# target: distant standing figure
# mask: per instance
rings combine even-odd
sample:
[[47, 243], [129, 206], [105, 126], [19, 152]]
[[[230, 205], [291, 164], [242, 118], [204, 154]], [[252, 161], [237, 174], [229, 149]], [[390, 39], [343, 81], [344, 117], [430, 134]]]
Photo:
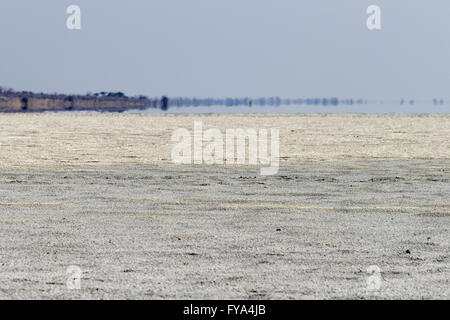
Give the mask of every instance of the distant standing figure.
[[166, 110], [168, 109], [168, 105], [169, 99], [165, 96], [163, 96], [161, 100], [161, 108], [162, 110]]

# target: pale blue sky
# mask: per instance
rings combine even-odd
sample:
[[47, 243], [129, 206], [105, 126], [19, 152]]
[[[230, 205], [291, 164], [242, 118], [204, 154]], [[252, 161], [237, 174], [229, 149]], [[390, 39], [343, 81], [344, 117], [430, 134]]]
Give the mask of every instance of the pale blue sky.
[[[409, 97], [413, 98], [450, 97], [450, 0], [370, 0], [152, 0], [38, 0], [0, 0], [0, 36], [1, 40], [0, 85], [22, 90], [70, 93], [84, 93], [89, 91], [122, 90], [128, 94], [214, 97], [237, 96], [281, 96], [285, 97], [322, 96], [389, 98]], [[66, 29], [66, 7], [71, 4], [78, 4], [82, 10], [82, 31], [70, 31]], [[382, 10], [382, 31], [369, 31], [366, 27], [366, 8], [371, 4], [378, 4]]]

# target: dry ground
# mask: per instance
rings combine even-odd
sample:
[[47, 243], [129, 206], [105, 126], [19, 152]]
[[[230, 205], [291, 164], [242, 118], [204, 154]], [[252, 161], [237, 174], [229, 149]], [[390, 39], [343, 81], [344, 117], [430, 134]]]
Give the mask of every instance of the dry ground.
[[[34, 298], [157, 299], [168, 298], [217, 299], [388, 298], [449, 298], [450, 290], [450, 143], [450, 116], [352, 116], [348, 115], [300, 116], [169, 116], [94, 114], [48, 114], [0, 114], [0, 298]], [[278, 175], [263, 177], [256, 167], [206, 166], [177, 166], [170, 163], [172, 130], [179, 127], [192, 128], [194, 120], [202, 120], [204, 127], [235, 128], [279, 127], [280, 131], [281, 168]], [[83, 272], [80, 290], [68, 290], [66, 268], [77, 264]], [[376, 264], [381, 270], [381, 286], [379, 290], [368, 290], [366, 268]]]

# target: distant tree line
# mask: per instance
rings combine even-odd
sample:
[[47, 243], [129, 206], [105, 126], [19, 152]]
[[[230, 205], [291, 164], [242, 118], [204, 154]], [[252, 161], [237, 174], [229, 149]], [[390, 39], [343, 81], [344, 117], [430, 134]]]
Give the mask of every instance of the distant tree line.
[[222, 99], [208, 98], [203, 99], [195, 98], [183, 98], [179, 97], [170, 99], [170, 106], [186, 106], [190, 107], [203, 106], [226, 106], [230, 107], [237, 106], [269, 106], [292, 105], [311, 105], [336, 106], [340, 104], [348, 105], [357, 104], [364, 104], [367, 102], [362, 99], [349, 99], [327, 98], [308, 98], [286, 99], [278, 97], [271, 97], [265, 98], [265, 97], [253, 99], [249, 98], [226, 98]]
[[67, 100], [68, 98], [75, 99], [91, 99], [95, 98], [100, 99], [128, 99], [151, 100], [147, 97], [142, 95], [135, 97], [130, 97], [126, 96], [123, 92], [110, 92], [88, 93], [85, 95], [76, 94], [74, 95], [63, 94], [53, 93], [36, 93], [28, 91], [16, 91], [12, 89], [8, 88], [0, 87], [0, 95], [8, 97], [20, 97], [54, 99], [60, 99]]
[[[104, 91], [96, 93], [88, 93], [84, 95], [76, 94], [41, 93], [36, 93], [28, 91], [18, 91], [8, 88], [0, 87], [0, 97], [7, 98], [19, 98], [24, 106], [22, 110], [27, 110], [27, 106], [30, 99], [45, 99], [67, 101], [71, 102], [82, 101], [114, 101], [118, 106], [123, 105], [124, 107], [128, 105], [132, 106], [133, 105], [145, 106], [149, 108], [160, 108], [164, 110], [167, 110], [169, 106], [169, 99], [164, 96], [161, 98], [149, 98], [145, 95], [141, 95], [130, 97], [120, 91], [114, 92], [108, 92]], [[71, 110], [70, 106], [67, 110]]]
[[[17, 97], [23, 99], [31, 98], [58, 99], [69, 101], [74, 101], [74, 99], [83, 100], [133, 100], [148, 101], [149, 106], [154, 107], [158, 107], [166, 111], [170, 106], [181, 107], [216, 106], [225, 106], [229, 107], [238, 106], [267, 106], [294, 105], [319, 106], [358, 105], [362, 105], [370, 102], [364, 99], [340, 99], [335, 97], [329, 98], [304, 98], [286, 99], [278, 97], [263, 97], [254, 99], [250, 98], [223, 98], [219, 99], [215, 98], [196, 98], [178, 97], [170, 99], [164, 96], [160, 99], [156, 98], [151, 99], [144, 95], [129, 97], [121, 91], [113, 92], [108, 92], [104, 91], [95, 93], [88, 93], [85, 95], [76, 95], [37, 93], [26, 91], [17, 91], [8, 88], [0, 87], [0, 95], [7, 97]], [[432, 99], [432, 104], [444, 104], [444, 99]], [[415, 100], [409, 100], [401, 99], [400, 104], [406, 104], [404, 103], [414, 104]]]
[[31, 98], [42, 99], [51, 99], [68, 101], [81, 100], [94, 100], [92, 99], [103, 101], [113, 100], [134, 101], [138, 100], [141, 102], [146, 102], [151, 107], [158, 107], [166, 110], [169, 106], [169, 100], [167, 97], [157, 98], [149, 98], [144, 95], [140, 95], [132, 97], [129, 97], [121, 91], [115, 92], [108, 92], [104, 91], [96, 93], [88, 93], [84, 95], [77, 94], [69, 95], [71, 94], [45, 93], [36, 93], [28, 91], [16, 91], [13, 89], [0, 87], [0, 95], [9, 98], [19, 98], [25, 101], [26, 100]]

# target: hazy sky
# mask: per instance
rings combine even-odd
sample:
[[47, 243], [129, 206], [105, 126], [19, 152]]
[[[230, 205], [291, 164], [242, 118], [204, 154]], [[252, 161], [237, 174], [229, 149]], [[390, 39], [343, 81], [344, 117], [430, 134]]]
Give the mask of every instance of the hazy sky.
[[[82, 93], [108, 90], [121, 90], [129, 94], [214, 97], [237, 96], [282, 96], [286, 97], [323, 96], [386, 98], [410, 97], [415, 98], [450, 97], [450, 0], [339, 0], [70, 0], [0, 0], [0, 85], [20, 90], [69, 93]], [[66, 8], [71, 4], [78, 4], [82, 10], [82, 31], [69, 31], [66, 27]], [[366, 27], [366, 9], [371, 4], [378, 4], [382, 10], [382, 31], [369, 31]]]

